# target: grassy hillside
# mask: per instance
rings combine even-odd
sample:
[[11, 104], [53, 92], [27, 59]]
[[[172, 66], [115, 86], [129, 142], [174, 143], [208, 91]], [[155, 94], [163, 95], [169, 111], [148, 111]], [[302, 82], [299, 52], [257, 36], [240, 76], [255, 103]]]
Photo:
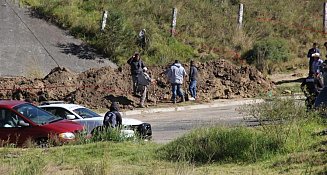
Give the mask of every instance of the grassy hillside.
[[[183, 61], [188, 61], [191, 57], [201, 61], [221, 58], [230, 59], [242, 64], [246, 58], [256, 64], [263, 69], [277, 69], [274, 65], [287, 61], [291, 67], [307, 63], [305, 56], [307, 51], [311, 46], [313, 42], [318, 42], [322, 48], [325, 34], [322, 33], [323, 27], [323, 0], [306, 1], [290, 0], [277, 1], [273, 0], [253, 0], [249, 1], [237, 0], [181, 0], [177, 1], [169, 0], [162, 1], [158, 0], [153, 1], [141, 0], [128, 1], [114, 0], [22, 0], [22, 1], [53, 21], [70, 30], [72, 34], [76, 35], [96, 47], [110, 58], [118, 63], [124, 63], [129, 56], [136, 50], [142, 50], [136, 43], [138, 33], [142, 28], [146, 29], [149, 40], [149, 46], [143, 50], [143, 58], [147, 64], [166, 64], [177, 58]], [[170, 30], [172, 11], [173, 6], [178, 9], [176, 34], [174, 38], [170, 37]], [[242, 30], [237, 30], [237, 14], [240, 1], [244, 4], [244, 26]], [[103, 10], [108, 10], [109, 14], [107, 27], [104, 33], [100, 33], [100, 23]], [[255, 49], [267, 44], [269, 49], [273, 47], [278, 51], [264, 50], [264, 54], [256, 54]], [[260, 65], [263, 59], [266, 64]], [[287, 58], [281, 60], [277, 58]]]

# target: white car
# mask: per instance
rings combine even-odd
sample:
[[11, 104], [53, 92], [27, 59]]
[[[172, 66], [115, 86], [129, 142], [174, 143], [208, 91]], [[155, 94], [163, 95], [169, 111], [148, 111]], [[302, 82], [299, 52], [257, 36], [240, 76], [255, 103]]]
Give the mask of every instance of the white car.
[[[81, 124], [87, 129], [88, 134], [92, 133], [95, 128], [103, 126], [103, 121], [104, 117], [89, 109], [83, 106], [75, 104], [66, 104], [60, 101], [54, 101], [52, 102], [43, 102], [39, 107], [55, 115], [65, 119], [72, 120]], [[126, 118], [122, 118], [122, 123], [123, 127], [122, 132], [127, 137], [135, 136], [135, 130], [141, 138], [147, 139], [151, 139], [152, 135], [151, 125], [149, 123], [145, 123], [136, 119]]]

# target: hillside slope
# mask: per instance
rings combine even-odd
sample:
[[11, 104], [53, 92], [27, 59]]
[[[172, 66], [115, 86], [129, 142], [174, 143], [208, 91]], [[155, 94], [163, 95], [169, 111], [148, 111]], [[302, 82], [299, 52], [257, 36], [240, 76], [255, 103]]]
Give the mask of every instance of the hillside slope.
[[[192, 58], [202, 61], [217, 59], [228, 59], [238, 63], [243, 63], [244, 59], [254, 57], [261, 59], [272, 59], [273, 63], [264, 68], [269, 69], [277, 64], [284, 66], [280, 61], [288, 61], [291, 66], [298, 66], [306, 63], [305, 59], [307, 50], [311, 47], [313, 42], [318, 42], [321, 48], [324, 41], [323, 22], [323, 0], [313, 0], [309, 1], [289, 0], [278, 1], [272, 0], [253, 0], [249, 1], [237, 0], [210, 0], [196, 1], [183, 0], [149, 1], [145, 0], [125, 1], [115, 0], [111, 1], [95, 0], [91, 1], [71, 0], [46, 1], [38, 0], [23, 0], [26, 4], [30, 5], [34, 10], [56, 23], [68, 29], [75, 35], [83, 38], [118, 63], [123, 63], [136, 50], [142, 50], [143, 59], [149, 64], [168, 64], [177, 58], [185, 62]], [[285, 52], [268, 53], [271, 50], [264, 50], [265, 54], [259, 55], [252, 54], [253, 48], [259, 42], [268, 40], [277, 50], [282, 47]], [[148, 47], [143, 50], [136, 44], [136, 37], [141, 29], [146, 29], [149, 41]], [[237, 23], [239, 3], [244, 3], [244, 22], [242, 30], [238, 29]], [[173, 7], [178, 9], [175, 37], [170, 37], [170, 33]], [[109, 13], [107, 21], [108, 25], [104, 34], [100, 33], [100, 22], [103, 10], [107, 10]], [[275, 60], [282, 57], [284, 60]], [[302, 59], [293, 61], [298, 58]]]

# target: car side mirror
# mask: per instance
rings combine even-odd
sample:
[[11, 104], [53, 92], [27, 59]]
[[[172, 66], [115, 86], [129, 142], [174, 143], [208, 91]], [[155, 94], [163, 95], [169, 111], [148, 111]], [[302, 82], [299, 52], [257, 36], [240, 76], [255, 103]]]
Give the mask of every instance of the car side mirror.
[[72, 120], [75, 119], [75, 116], [70, 114], [71, 115], [67, 115], [66, 117], [68, 120]]
[[30, 126], [29, 123], [24, 122], [26, 121], [20, 120], [18, 123], [19, 126], [26, 127]]

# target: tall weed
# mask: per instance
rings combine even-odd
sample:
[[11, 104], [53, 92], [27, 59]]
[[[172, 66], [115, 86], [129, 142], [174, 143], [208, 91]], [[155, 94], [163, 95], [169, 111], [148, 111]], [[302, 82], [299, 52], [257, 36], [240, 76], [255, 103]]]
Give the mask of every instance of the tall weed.
[[193, 163], [227, 162], [253, 162], [266, 157], [270, 154], [277, 153], [284, 145], [273, 137], [262, 132], [240, 127], [236, 128], [228, 128], [215, 127], [211, 128], [204, 128], [193, 131], [193, 132], [175, 140], [159, 149], [160, 156], [166, 159], [176, 161], [185, 161]]
[[193, 163], [228, 162], [255, 162], [263, 159], [270, 158], [276, 154], [283, 154], [301, 151], [309, 149], [317, 142], [317, 138], [313, 133], [317, 130], [322, 130], [322, 125], [317, 112], [307, 112], [305, 106], [300, 102], [293, 99], [272, 99], [264, 103], [246, 106], [242, 108], [247, 115], [246, 120], [250, 120], [257, 122], [257, 126], [253, 128], [238, 127], [234, 128], [215, 127], [198, 129], [163, 146], [158, 151], [159, 156], [165, 159], [175, 161], [185, 161]]
[[284, 99], [274, 98], [270, 99], [263, 103], [252, 105], [248, 105], [241, 108], [241, 109], [246, 115], [245, 120], [253, 120], [258, 122], [258, 126], [257, 129], [260, 130], [267, 135], [269, 135], [274, 138], [280, 143], [285, 144], [285, 152], [290, 152], [302, 150], [307, 147], [314, 142], [314, 138], [311, 135], [315, 128], [319, 126], [320, 120], [319, 113], [315, 111], [307, 112], [306, 108], [302, 102], [292, 99]]

